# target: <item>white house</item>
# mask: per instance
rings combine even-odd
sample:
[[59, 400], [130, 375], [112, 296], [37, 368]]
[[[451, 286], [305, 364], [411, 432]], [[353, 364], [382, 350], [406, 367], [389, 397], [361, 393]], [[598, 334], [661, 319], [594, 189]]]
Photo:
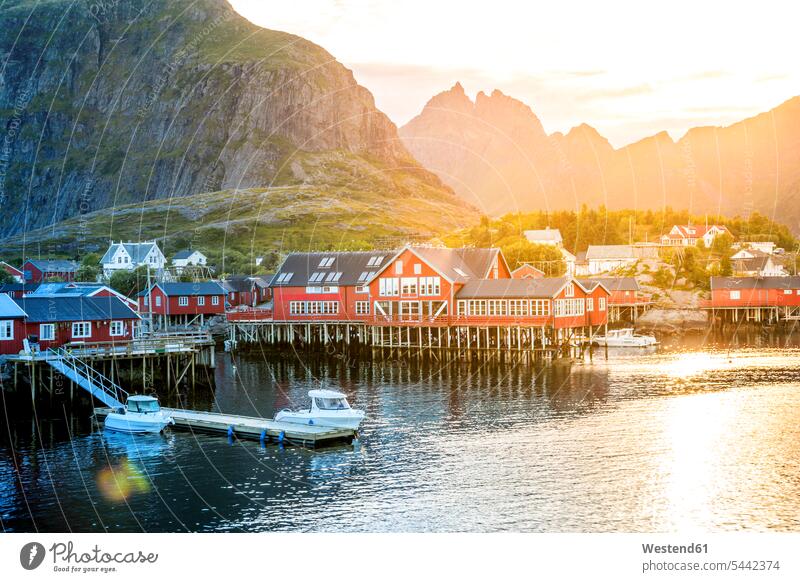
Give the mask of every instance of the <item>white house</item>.
[[181, 273], [185, 267], [203, 267], [207, 265], [207, 258], [204, 254], [197, 250], [181, 250], [172, 257], [171, 263], [177, 273]]
[[563, 239], [559, 229], [550, 229], [548, 226], [546, 229], [538, 230], [528, 230], [524, 231], [524, 235], [529, 242], [536, 244], [543, 244], [561, 247], [563, 246]]
[[706, 247], [710, 247], [716, 237], [724, 233], [731, 233], [724, 225], [712, 225], [708, 226], [694, 225], [674, 225], [668, 234], [662, 236], [661, 241], [663, 245], [672, 246], [696, 246], [701, 239]]
[[155, 241], [147, 241], [138, 243], [129, 242], [125, 243], [112, 243], [100, 261], [102, 265], [105, 276], [109, 276], [118, 270], [133, 270], [145, 264], [156, 272], [162, 271], [166, 264], [166, 259]]
[[586, 252], [586, 258], [587, 270], [589, 275], [595, 275], [601, 273], [606, 273], [621, 268], [629, 267], [636, 264], [639, 258], [635, 249], [630, 245], [590, 245]]
[[575, 271], [576, 257], [563, 247], [563, 239], [559, 229], [552, 229], [548, 227], [546, 229], [534, 230], [526, 230], [523, 234], [530, 243], [537, 244], [554, 246], [559, 249], [566, 266], [566, 276], [572, 277], [575, 276]]

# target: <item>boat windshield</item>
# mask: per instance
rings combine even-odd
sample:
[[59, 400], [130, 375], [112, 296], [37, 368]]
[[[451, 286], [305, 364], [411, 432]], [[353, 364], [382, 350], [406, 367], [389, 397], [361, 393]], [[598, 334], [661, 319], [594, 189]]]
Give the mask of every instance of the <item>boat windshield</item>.
[[321, 410], [343, 410], [349, 408], [346, 399], [342, 398], [316, 398], [317, 407]]
[[133, 412], [147, 413], [152, 412], [157, 412], [160, 410], [159, 403], [154, 400], [150, 401], [129, 401], [127, 405], [128, 411]]

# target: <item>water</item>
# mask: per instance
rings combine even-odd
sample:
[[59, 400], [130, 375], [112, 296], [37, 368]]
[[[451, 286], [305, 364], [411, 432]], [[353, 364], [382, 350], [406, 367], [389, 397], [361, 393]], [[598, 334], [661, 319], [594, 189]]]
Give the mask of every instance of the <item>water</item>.
[[305, 391], [320, 384], [345, 391], [354, 405], [367, 410], [360, 449], [344, 446], [314, 451], [178, 432], [164, 436], [134, 437], [92, 430], [85, 409], [0, 424], [0, 518], [6, 531], [633, 531], [637, 532], [754, 530], [798, 531], [800, 525], [800, 351], [794, 338], [757, 348], [716, 349], [699, 338], [694, 347], [669, 345], [650, 352], [616, 352], [582, 365], [537, 368], [456, 363], [430, 365], [356, 362], [335, 358], [237, 356], [235, 372], [228, 357], [216, 369], [216, 391], [199, 391], [192, 397], [194, 407], [268, 416], [284, 406], [306, 404]]

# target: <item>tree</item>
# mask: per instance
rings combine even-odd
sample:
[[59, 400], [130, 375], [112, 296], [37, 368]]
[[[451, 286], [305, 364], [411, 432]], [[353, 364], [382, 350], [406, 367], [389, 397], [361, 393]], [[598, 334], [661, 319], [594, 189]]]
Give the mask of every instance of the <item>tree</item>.
[[541, 270], [548, 276], [562, 276], [566, 271], [566, 265], [560, 250], [554, 246], [548, 245], [533, 244], [523, 238], [519, 239], [507, 245], [500, 245], [506, 259], [512, 269], [524, 263], [528, 263]]
[[141, 266], [132, 271], [120, 270], [115, 272], [110, 276], [109, 285], [115, 290], [127, 296], [132, 297], [147, 287], [147, 266]]
[[14, 283], [15, 281], [14, 277], [9, 272], [4, 269], [0, 269], [0, 284]]
[[90, 253], [84, 256], [78, 269], [77, 269], [75, 277], [76, 281], [85, 282], [96, 282], [101, 276], [100, 255], [96, 253]]

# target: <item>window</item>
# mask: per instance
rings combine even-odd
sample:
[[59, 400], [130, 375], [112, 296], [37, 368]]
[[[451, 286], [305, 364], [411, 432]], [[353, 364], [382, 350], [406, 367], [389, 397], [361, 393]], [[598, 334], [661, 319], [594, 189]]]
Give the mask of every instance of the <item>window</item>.
[[599, 311], [605, 311], [606, 309], [606, 298], [601, 297], [600, 299], [599, 297]]
[[146, 294], [143, 299], [143, 303], [145, 306], [149, 306], [149, 298]]
[[369, 272], [363, 272], [359, 275], [358, 282], [362, 282], [366, 281], [369, 277]]
[[566, 286], [565, 291], [565, 296], [568, 297], [574, 297], [575, 292], [574, 285], [573, 283], [570, 283]]
[[457, 315], [462, 316], [466, 315], [467, 313], [467, 302], [464, 300], [459, 300], [457, 303]]
[[124, 321], [112, 321], [110, 327], [110, 336], [114, 337], [124, 336]]
[[213, 295], [211, 301], [212, 305], [219, 305], [219, 296], [215, 295]]
[[792, 290], [790, 289], [785, 289], [784, 291], [784, 295], [785, 294], [791, 295], [792, 294]]
[[549, 300], [543, 299], [537, 299], [535, 300], [531, 300], [530, 307], [531, 305], [531, 316], [548, 316], [550, 313], [550, 304]]
[[400, 281], [398, 278], [388, 278], [384, 279], [379, 279], [379, 296], [395, 296], [399, 295]]
[[200, 306], [204, 306], [205, 304], [205, 297], [203, 296], [198, 296], [197, 299], [197, 305]]
[[276, 283], [280, 284], [287, 283], [292, 279], [294, 273], [292, 272], [284, 272], [279, 274], [277, 278]]
[[594, 309], [594, 305], [593, 298], [587, 298], [586, 301], [586, 310], [591, 313]]
[[730, 293], [730, 299], [733, 300], [739, 300], [741, 296], [740, 291], [738, 290], [731, 290]]
[[418, 319], [421, 313], [420, 302], [418, 301], [401, 301], [399, 306], [401, 319]]
[[369, 315], [369, 301], [355, 301], [355, 307], [356, 315]]
[[321, 282], [324, 278], [326, 273], [322, 272], [314, 272], [309, 279], [309, 282], [313, 283], [316, 282]]
[[524, 300], [509, 300], [509, 315], [514, 316], [528, 316], [528, 301]]
[[484, 316], [486, 315], [486, 300], [470, 300], [469, 303], [469, 315]]
[[403, 272], [403, 262], [399, 260], [395, 262], [395, 274], [402, 274]]
[[14, 340], [14, 324], [13, 320], [4, 320], [0, 322], [0, 340]]
[[40, 341], [53, 341], [55, 338], [55, 324], [40, 324], [39, 337]]
[[342, 272], [329, 272], [325, 282], [338, 282], [342, 276]]
[[181, 306], [188, 306], [189, 301], [188, 300], [188, 296], [180, 296], [178, 300], [178, 305]]
[[156, 307], [160, 307], [162, 303], [162, 299], [160, 295], [156, 295], [155, 299], [155, 303]]
[[122, 264], [123, 260], [122, 256], [119, 256], [117, 259], [117, 263], [120, 264]]
[[416, 277], [409, 278], [403, 277], [405, 278], [401, 278], [401, 294], [404, 296], [412, 296], [417, 295], [417, 289], [418, 281]]
[[385, 257], [386, 256], [377, 256], [375, 257], [371, 257], [368, 262], [367, 265], [368, 267], [379, 266], [383, 261]]
[[441, 294], [441, 279], [438, 277], [422, 277], [419, 279], [420, 295], [433, 296], [437, 296]]
[[[579, 299], [563, 299], [555, 301], [555, 317], [569, 317], [580, 316], [584, 314], [584, 309], [585, 305], [583, 300]], [[601, 297], [601, 310], [603, 310], [603, 300]]]
[[422, 265], [418, 263], [416, 263], [415, 265], [414, 263], [413, 270], [414, 274], [418, 275], [421, 274], [422, 270]]
[[507, 304], [505, 300], [488, 300], [488, 315], [493, 316], [503, 316], [507, 314]]
[[335, 301], [291, 301], [289, 305], [290, 315], [334, 315], [339, 313], [339, 303]]
[[72, 338], [87, 338], [91, 336], [91, 322], [74, 322], [72, 325]]
[[321, 268], [325, 268], [330, 267], [333, 263], [335, 259], [335, 257], [324, 257], [320, 262], [318, 266]]
[[369, 287], [366, 285], [361, 285], [356, 287], [355, 292], [361, 294], [369, 293]]

